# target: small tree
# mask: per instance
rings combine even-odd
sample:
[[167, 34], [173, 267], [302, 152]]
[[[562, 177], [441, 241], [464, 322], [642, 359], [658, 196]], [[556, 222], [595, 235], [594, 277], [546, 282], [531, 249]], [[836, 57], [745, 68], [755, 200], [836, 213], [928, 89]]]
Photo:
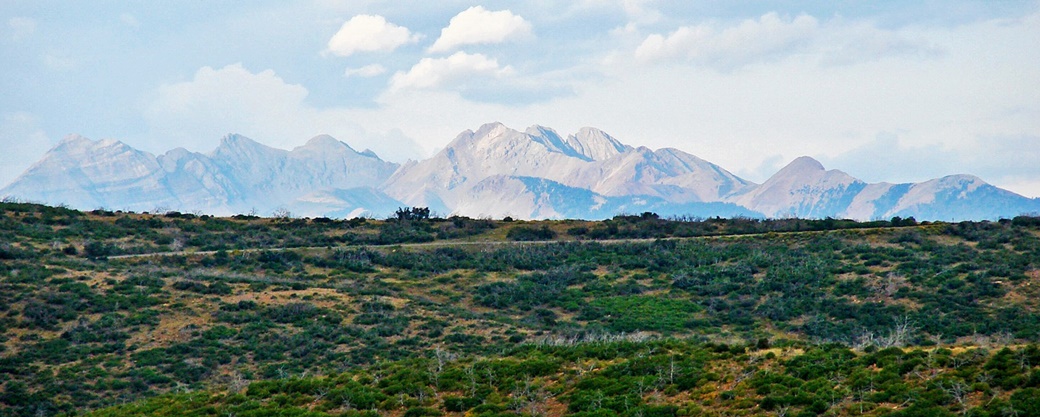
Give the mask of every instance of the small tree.
[[430, 209], [427, 207], [403, 207], [397, 209], [395, 212], [395, 219], [401, 221], [422, 220], [426, 220], [430, 218]]

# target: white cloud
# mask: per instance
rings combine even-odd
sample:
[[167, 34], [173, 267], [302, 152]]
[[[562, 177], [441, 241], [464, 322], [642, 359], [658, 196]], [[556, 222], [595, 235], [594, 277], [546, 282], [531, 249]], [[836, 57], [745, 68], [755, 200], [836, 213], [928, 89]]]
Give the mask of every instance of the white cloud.
[[27, 38], [36, 32], [37, 23], [34, 19], [26, 17], [13, 17], [7, 20], [7, 37], [12, 40], [17, 41]]
[[293, 122], [291, 117], [297, 116], [308, 93], [306, 89], [299, 85], [286, 83], [270, 69], [254, 74], [238, 63], [218, 69], [204, 67], [198, 70], [191, 81], [161, 86], [158, 90], [158, 97], [145, 112], [154, 133], [176, 135], [178, 144], [191, 150], [202, 151], [211, 149], [218, 138], [227, 133], [242, 133], [247, 135], [268, 136], [257, 140], [275, 140], [271, 145], [285, 147], [294, 140], [278, 120]]
[[0, 143], [4, 144], [3, 152], [0, 152], [0, 189], [10, 183], [44, 155], [53, 145], [39, 125], [37, 118], [31, 114], [26, 112], [5, 113], [0, 118]]
[[171, 144], [200, 152], [208, 152], [217, 146], [219, 138], [229, 133], [239, 133], [270, 146], [287, 149], [303, 144], [306, 140], [318, 134], [329, 134], [357, 149], [371, 149], [383, 158], [398, 161], [421, 156], [423, 152], [412, 140], [388, 128], [386, 133], [375, 133], [357, 124], [359, 111], [343, 108], [314, 108], [305, 102], [309, 90], [300, 85], [288, 83], [271, 70], [254, 73], [237, 63], [218, 69], [204, 67], [198, 70], [192, 80], [159, 87], [155, 99], [146, 110], [145, 117], [149, 124], [150, 132], [148, 138], [133, 144], [154, 152], [162, 152], [172, 148]]
[[522, 17], [514, 14], [510, 10], [494, 11], [489, 11], [480, 6], [474, 6], [458, 14], [450, 19], [449, 25], [442, 30], [440, 36], [429, 49], [430, 52], [447, 52], [464, 45], [501, 43], [510, 40], [518, 39], [530, 36], [532, 32], [532, 25]]
[[746, 20], [735, 26], [720, 29], [710, 24], [681, 27], [667, 36], [656, 34], [649, 35], [636, 50], [636, 57], [645, 61], [660, 61], [683, 60], [698, 63], [730, 67], [739, 66], [793, 50], [812, 38], [817, 31], [819, 26], [816, 19], [807, 15], [800, 15], [794, 18], [784, 18], [773, 12], [764, 15], [757, 19]]
[[512, 67], [508, 66], [502, 67], [496, 60], [481, 54], [469, 54], [459, 51], [446, 58], [423, 58], [407, 72], [397, 72], [390, 81], [390, 91], [394, 92], [405, 89], [421, 89], [436, 88], [460, 83], [477, 77], [486, 78], [499, 78], [509, 76], [514, 73]]
[[342, 25], [340, 29], [328, 42], [328, 51], [339, 56], [348, 56], [358, 52], [372, 52], [376, 51], [389, 52], [403, 45], [416, 42], [422, 37], [417, 34], [412, 34], [409, 29], [389, 22], [382, 16], [376, 15], [356, 15]]
[[366, 78], [380, 75], [386, 72], [386, 68], [379, 64], [371, 64], [356, 68], [349, 68], [344, 71], [344, 76], [349, 77], [361, 77]]
[[818, 63], [828, 65], [846, 65], [868, 61], [875, 61], [892, 56], [913, 56], [929, 58], [941, 55], [944, 50], [929, 43], [892, 30], [882, 29], [867, 21], [848, 21], [839, 17], [823, 23], [811, 16], [803, 14], [793, 18], [770, 12], [756, 19], [749, 19], [730, 26], [710, 23], [681, 27], [667, 35], [653, 34], [647, 36], [635, 51], [635, 56], [643, 62], [687, 62], [722, 70], [730, 70], [757, 63], [770, 62], [797, 55], [804, 55], [815, 59]]

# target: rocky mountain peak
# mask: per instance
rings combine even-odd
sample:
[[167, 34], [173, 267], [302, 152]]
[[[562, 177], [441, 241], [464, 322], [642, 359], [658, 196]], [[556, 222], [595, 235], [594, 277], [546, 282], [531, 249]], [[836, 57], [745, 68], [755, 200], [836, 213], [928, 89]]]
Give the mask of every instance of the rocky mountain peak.
[[220, 146], [241, 146], [245, 144], [256, 143], [251, 139], [242, 135], [234, 133], [230, 133], [221, 138]]
[[815, 172], [822, 172], [826, 171], [825, 167], [820, 162], [813, 158], [808, 156], [802, 156], [795, 159], [777, 173], [777, 175], [798, 175], [807, 174]]
[[113, 139], [93, 140], [77, 134], [71, 134], [63, 138], [48, 154], [54, 154], [73, 155], [86, 153], [107, 152], [124, 152], [134, 149], [120, 141]]
[[580, 154], [591, 160], [604, 160], [633, 149], [632, 147], [624, 144], [601, 130], [590, 127], [582, 127], [576, 134], [568, 136], [567, 141], [568, 145]]
[[509, 129], [497, 121], [492, 123], [487, 123], [479, 127], [476, 131], [470, 130], [466, 130], [461, 132], [441, 151], [442, 153], [453, 149], [460, 149], [474, 147], [489, 140], [498, 136], [503, 132]]
[[576, 150], [567, 143], [563, 139], [556, 131], [550, 128], [538, 125], [533, 125], [526, 130], [525, 134], [529, 136], [534, 141], [543, 145], [550, 151], [562, 153], [568, 156], [577, 157], [581, 158], [583, 155]]
[[94, 143], [94, 141], [78, 134], [68, 134], [60, 141], [58, 145], [65, 145], [90, 144]]
[[327, 134], [323, 134], [315, 136], [308, 140], [304, 146], [322, 147], [341, 146], [346, 144]]
[[477, 131], [473, 132], [473, 136], [477, 138], [481, 138], [492, 137], [500, 135], [506, 131], [511, 130], [503, 124], [499, 122], [490, 122], [492, 123], [487, 123], [479, 127]]
[[266, 160], [283, 157], [288, 151], [272, 148], [262, 144], [248, 137], [238, 134], [229, 134], [222, 138], [219, 146], [207, 156], [212, 158], [227, 161], [241, 161], [246, 162], [250, 160]]
[[347, 144], [328, 135], [319, 135], [310, 139], [302, 146], [295, 148], [292, 152], [310, 152], [326, 154], [340, 154], [345, 153], [355, 154], [359, 153]]
[[525, 130], [525, 134], [526, 133], [533, 136], [551, 136], [560, 137], [558, 133], [552, 128], [539, 125], [532, 125]]
[[217, 149], [225, 148], [230, 149], [240, 150], [264, 148], [272, 149], [250, 138], [240, 134], [228, 134], [222, 138], [220, 143]]

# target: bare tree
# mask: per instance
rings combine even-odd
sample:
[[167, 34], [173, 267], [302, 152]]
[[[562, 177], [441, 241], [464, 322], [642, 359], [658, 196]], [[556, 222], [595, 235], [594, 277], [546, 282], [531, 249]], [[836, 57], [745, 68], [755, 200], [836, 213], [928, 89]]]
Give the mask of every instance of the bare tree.
[[285, 207], [279, 207], [272, 212], [272, 217], [279, 219], [291, 219], [295, 216]]
[[913, 333], [915, 333], [917, 329], [916, 325], [906, 316], [902, 316], [896, 320], [896, 322], [890, 330], [888, 335], [879, 339], [879, 347], [885, 348], [890, 347], [902, 347], [907, 345], [911, 340]]
[[967, 404], [968, 396], [972, 390], [962, 381], [957, 381], [952, 383], [941, 383], [940, 388], [958, 404], [961, 410], [961, 415], [966, 414], [968, 409]]

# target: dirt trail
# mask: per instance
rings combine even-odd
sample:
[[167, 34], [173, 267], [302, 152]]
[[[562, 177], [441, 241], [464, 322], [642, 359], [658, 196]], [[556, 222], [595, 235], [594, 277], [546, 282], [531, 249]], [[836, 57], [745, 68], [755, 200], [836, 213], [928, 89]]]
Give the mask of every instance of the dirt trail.
[[[764, 233], [718, 235], [687, 237], [643, 238], [610, 239], [594, 240], [553, 240], [531, 241], [440, 241], [420, 243], [382, 244], [362, 244], [334, 246], [294, 247], [230, 249], [224, 251], [231, 253], [251, 253], [265, 251], [313, 250], [328, 250], [358, 248], [426, 248], [470, 246], [527, 245], [541, 245], [559, 243], [570, 243], [593, 242], [604, 244], [643, 243], [658, 241], [681, 241], [735, 239], [758, 237], [768, 235], [781, 235], [790, 236], [815, 234], [845, 231], [860, 231], [865, 232], [900, 229], [915, 229], [927, 226], [905, 226], [903, 227], [889, 227], [811, 231], [768, 232]], [[188, 251], [157, 252], [140, 254], [130, 254], [109, 256], [108, 259], [123, 259], [153, 257], [186, 256], [205, 256], [215, 254], [219, 251]]]

